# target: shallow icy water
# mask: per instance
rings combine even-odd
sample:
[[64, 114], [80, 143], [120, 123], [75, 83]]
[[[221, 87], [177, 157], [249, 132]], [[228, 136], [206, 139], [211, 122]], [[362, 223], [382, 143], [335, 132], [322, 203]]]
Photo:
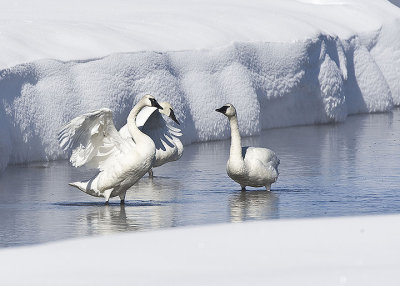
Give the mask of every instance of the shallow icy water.
[[112, 233], [120, 231], [135, 231], [188, 225], [268, 219], [355, 215], [400, 213], [400, 110], [396, 109], [393, 113], [351, 116], [342, 124], [298, 127], [267, 130], [257, 137], [243, 138], [244, 145], [267, 146], [276, 151], [281, 160], [279, 181], [272, 186], [272, 192], [251, 188], [246, 192], [241, 192], [239, 186], [228, 178], [225, 169], [230, 140], [190, 145], [186, 147], [184, 155], [180, 161], [155, 169], [155, 177], [152, 181], [146, 176], [128, 193], [126, 206], [120, 206], [116, 198], [107, 207], [101, 198], [91, 197], [67, 185], [68, 182], [90, 177], [93, 172], [72, 168], [66, 162], [38, 163], [27, 166], [13, 166], [6, 169], [0, 176], [0, 247], [39, 243], [74, 237]]

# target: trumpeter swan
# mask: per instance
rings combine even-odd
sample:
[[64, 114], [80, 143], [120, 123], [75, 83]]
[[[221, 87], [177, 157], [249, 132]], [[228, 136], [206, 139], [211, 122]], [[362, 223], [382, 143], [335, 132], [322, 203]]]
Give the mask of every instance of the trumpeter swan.
[[216, 110], [228, 117], [230, 123], [231, 133], [231, 140], [230, 155], [227, 164], [227, 173], [230, 178], [241, 185], [242, 191], [246, 191], [246, 186], [256, 187], [260, 187], [264, 186], [269, 192], [272, 183], [276, 182], [278, 175], [278, 166], [280, 162], [277, 156], [272, 150], [264, 148], [246, 147], [241, 147], [241, 137], [240, 137], [238, 121], [235, 107], [231, 104], [227, 104]]
[[[161, 110], [153, 107], [146, 107], [141, 110], [136, 119], [136, 124], [140, 130], [151, 138], [155, 144], [156, 152], [156, 158], [152, 168], [157, 167], [169, 162], [175, 161], [181, 158], [183, 151], [183, 145], [178, 137], [182, 135], [180, 129], [172, 126], [160, 115], [163, 114], [169, 117], [179, 125], [180, 124], [175, 115], [171, 105], [167, 102], [160, 102]], [[119, 131], [122, 137], [125, 138], [131, 137], [126, 124]], [[153, 172], [151, 168], [149, 171], [149, 176], [153, 178]]]
[[69, 184], [88, 194], [97, 197], [104, 197], [107, 204], [111, 197], [119, 196], [122, 204], [124, 203], [126, 191], [151, 169], [155, 159], [155, 144], [151, 138], [139, 130], [136, 124], [136, 117], [145, 106], [163, 109], [152, 95], [145, 95], [132, 109], [127, 119], [127, 128], [131, 138], [124, 138], [119, 134], [114, 125], [112, 117], [112, 113], [110, 109], [105, 108], [82, 115], [70, 121], [59, 133], [59, 142], [61, 147], [65, 150], [72, 149], [72, 154], [70, 160], [73, 166], [78, 167], [84, 165], [99, 169], [99, 173], [88, 181], [74, 182]]

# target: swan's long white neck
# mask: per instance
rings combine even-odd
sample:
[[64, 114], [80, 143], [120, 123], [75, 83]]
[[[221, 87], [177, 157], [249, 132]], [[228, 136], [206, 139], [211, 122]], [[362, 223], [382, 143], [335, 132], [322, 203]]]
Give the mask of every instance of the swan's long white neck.
[[129, 133], [136, 143], [140, 143], [141, 141], [145, 141], [148, 137], [148, 136], [141, 132], [138, 128], [136, 124], [136, 120], [137, 116], [142, 108], [146, 106], [143, 102], [140, 101], [139, 103], [135, 105], [128, 116], [127, 121], [127, 125]]
[[240, 137], [238, 121], [236, 116], [233, 116], [229, 118], [229, 119], [231, 130], [231, 140], [230, 155], [230, 159], [232, 159], [236, 161], [243, 161], [241, 143], [241, 137]]

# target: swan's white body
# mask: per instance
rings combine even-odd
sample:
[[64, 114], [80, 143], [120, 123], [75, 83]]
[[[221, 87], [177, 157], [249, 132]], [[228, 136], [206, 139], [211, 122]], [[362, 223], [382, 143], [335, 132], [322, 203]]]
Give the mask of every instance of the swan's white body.
[[130, 134], [130, 138], [123, 138], [115, 128], [112, 118], [112, 114], [111, 110], [105, 108], [77, 117], [67, 124], [59, 133], [59, 141], [61, 146], [64, 150], [73, 149], [70, 160], [74, 167], [78, 167], [84, 165], [97, 168], [101, 171], [97, 175], [88, 181], [69, 183], [73, 186], [88, 194], [98, 197], [103, 197], [108, 201], [112, 197], [119, 196], [123, 203], [127, 190], [149, 171], [153, 164], [155, 159], [155, 146], [153, 140], [148, 136], [140, 131], [135, 124], [137, 116], [141, 109], [147, 106], [151, 106], [155, 100], [153, 97], [147, 95], [140, 100], [131, 111], [127, 119], [127, 130]]
[[231, 129], [231, 140], [230, 155], [227, 164], [227, 170], [228, 176], [241, 185], [243, 191], [246, 186], [257, 187], [265, 186], [269, 192], [272, 183], [276, 182], [279, 174], [278, 171], [278, 166], [280, 162], [277, 156], [272, 150], [265, 148], [245, 147], [241, 147], [241, 140], [236, 112], [234, 105], [228, 104], [216, 110], [227, 116], [229, 120]]
[[[182, 135], [181, 130], [168, 124], [166, 120], [162, 117], [162, 113], [168, 116], [173, 112], [170, 104], [165, 102], [159, 102], [160, 106], [162, 106], [162, 110], [152, 107], [146, 107], [141, 110], [137, 117], [136, 122], [137, 127], [145, 134], [149, 136], [153, 141], [155, 145], [156, 151], [155, 161], [152, 167], [157, 167], [176, 160], [180, 159], [183, 153], [183, 145], [178, 137]], [[119, 130], [119, 132], [122, 138], [129, 138], [130, 134], [126, 125]], [[151, 169], [148, 173], [152, 175]]]

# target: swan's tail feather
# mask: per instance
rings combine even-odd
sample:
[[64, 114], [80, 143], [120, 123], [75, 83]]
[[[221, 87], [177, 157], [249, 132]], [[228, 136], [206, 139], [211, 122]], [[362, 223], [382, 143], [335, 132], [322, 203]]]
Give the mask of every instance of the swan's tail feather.
[[69, 185], [75, 187], [84, 192], [87, 192], [86, 187], [87, 187], [87, 183], [89, 182], [71, 182], [73, 183], [69, 183]]
[[92, 184], [92, 180], [91, 180], [84, 182], [85, 181], [79, 182], [75, 182], [69, 183], [69, 185], [77, 188], [83, 192], [96, 197], [104, 196], [102, 195], [101, 195], [99, 191], [94, 190], [91, 186]]

